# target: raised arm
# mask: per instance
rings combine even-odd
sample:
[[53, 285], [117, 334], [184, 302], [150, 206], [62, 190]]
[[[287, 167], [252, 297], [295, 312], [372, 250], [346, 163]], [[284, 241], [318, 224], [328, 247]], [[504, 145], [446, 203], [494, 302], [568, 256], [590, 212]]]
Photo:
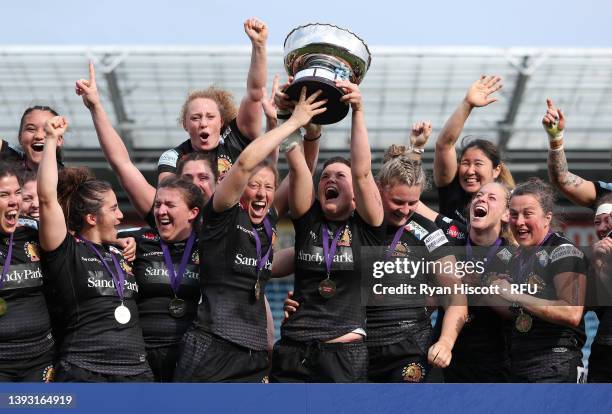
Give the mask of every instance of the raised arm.
[[309, 122], [312, 117], [325, 111], [324, 105], [327, 100], [315, 101], [321, 92], [319, 91], [306, 98], [306, 88], [303, 88], [298, 102], [290, 119], [286, 122], [256, 139], [245, 148], [235, 163], [218, 186], [213, 201], [213, 207], [216, 212], [224, 211], [235, 205], [239, 200], [251, 174], [259, 164], [277, 147], [282, 143], [281, 150], [293, 146], [298, 146], [299, 142], [293, 140], [285, 141], [288, 137], [300, 127]]
[[356, 209], [359, 214], [364, 221], [372, 226], [381, 226], [384, 215], [380, 194], [371, 170], [371, 150], [368, 139], [368, 134], [365, 121], [362, 97], [357, 85], [347, 81], [339, 81], [335, 84], [345, 90], [345, 95], [340, 99], [344, 102], [351, 105], [352, 111], [351, 140], [351, 171]]
[[153, 205], [156, 189], [149, 184], [138, 168], [132, 163], [127, 149], [121, 138], [115, 130], [102, 105], [99, 96], [96, 83], [94, 65], [90, 61], [89, 68], [89, 80], [81, 79], [76, 82], [76, 94], [82, 97], [84, 105], [89, 109], [102, 150], [112, 169], [117, 175], [133, 206], [141, 217], [145, 217], [150, 211]]
[[58, 248], [66, 237], [67, 229], [65, 218], [57, 196], [58, 174], [56, 152], [58, 139], [64, 135], [68, 126], [67, 120], [61, 116], [56, 116], [46, 121], [45, 129], [46, 135], [42, 159], [39, 165], [37, 177], [37, 189], [39, 200], [40, 221], [39, 226], [39, 236], [42, 249], [46, 251], [52, 251]]
[[444, 125], [438, 136], [435, 147], [434, 160], [434, 182], [437, 187], [446, 186], [452, 182], [457, 172], [457, 156], [455, 148], [456, 143], [473, 108], [486, 106], [499, 100], [489, 95], [502, 88], [501, 78], [497, 76], [487, 76], [483, 75], [480, 79], [473, 83], [468, 90], [465, 97]]
[[264, 23], [255, 18], [251, 18], [244, 22], [244, 29], [252, 44], [251, 60], [247, 80], [247, 88], [245, 97], [242, 99], [237, 117], [237, 125], [242, 134], [252, 140], [261, 135], [262, 111], [262, 102], [264, 98], [264, 89], [266, 85], [267, 70], [266, 43], [268, 35], [268, 28]]
[[547, 111], [542, 121], [545, 130], [549, 138], [548, 167], [548, 172], [551, 183], [573, 203], [587, 207], [592, 206], [596, 198], [596, 190], [595, 186], [591, 181], [587, 181], [569, 171], [565, 153], [563, 146], [563, 136], [565, 125], [565, 118], [563, 112], [559, 109], [555, 107], [552, 99], [547, 99]]

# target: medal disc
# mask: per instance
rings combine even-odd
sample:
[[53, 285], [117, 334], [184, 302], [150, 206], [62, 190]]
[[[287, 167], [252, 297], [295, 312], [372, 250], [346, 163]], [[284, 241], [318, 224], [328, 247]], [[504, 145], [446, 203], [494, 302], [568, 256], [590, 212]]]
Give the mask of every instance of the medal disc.
[[0, 316], [3, 316], [7, 311], [7, 305], [6, 301], [2, 298], [0, 298]]
[[182, 299], [177, 298], [173, 298], [169, 303], [169, 308], [168, 306], [169, 313], [172, 317], [177, 318], [179, 318], [184, 317], [187, 311], [187, 307], [186, 302]]
[[131, 314], [130, 311], [125, 305], [121, 304], [115, 309], [114, 316], [117, 322], [121, 324], [125, 324], [129, 322], [131, 318]]
[[259, 281], [260, 280], [257, 280], [254, 286], [254, 294], [255, 300], [259, 301], [261, 297], [261, 285]]
[[321, 281], [319, 285], [318, 290], [321, 296], [327, 299], [328, 299], [334, 296], [336, 292], [336, 285], [334, 281], [330, 279], [326, 279], [322, 281]]
[[524, 333], [529, 332], [532, 326], [533, 321], [531, 316], [530, 315], [525, 313], [520, 313], [522, 314], [518, 315], [515, 321], [515, 326], [518, 331], [522, 333]]

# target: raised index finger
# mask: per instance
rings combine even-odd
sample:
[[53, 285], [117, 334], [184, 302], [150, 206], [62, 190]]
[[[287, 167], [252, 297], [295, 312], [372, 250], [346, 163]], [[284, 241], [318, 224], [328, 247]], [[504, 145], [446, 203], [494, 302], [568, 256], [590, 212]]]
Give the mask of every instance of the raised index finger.
[[94, 65], [92, 61], [90, 61], [89, 64], [89, 78], [90, 82], [95, 82], [95, 72]]

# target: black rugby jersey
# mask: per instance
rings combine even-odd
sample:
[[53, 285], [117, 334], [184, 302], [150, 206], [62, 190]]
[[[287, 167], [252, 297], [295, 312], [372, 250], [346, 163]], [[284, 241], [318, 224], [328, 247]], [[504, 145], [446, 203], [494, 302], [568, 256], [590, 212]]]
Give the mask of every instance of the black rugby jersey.
[[[43, 290], [43, 276], [40, 266], [41, 256], [37, 230], [26, 227], [19, 227], [14, 232], [13, 241], [12, 258], [6, 275], [2, 275], [4, 282], [0, 291], [0, 297], [6, 301], [7, 308], [6, 312], [0, 319], [0, 360], [21, 359], [34, 358], [50, 350], [55, 345], [51, 331], [51, 324]], [[9, 236], [3, 233], [0, 237], [0, 268], [1, 270], [7, 257]]]
[[451, 218], [438, 214], [434, 222], [437, 227], [443, 230], [450, 244], [453, 245], [461, 246], [465, 245], [468, 232], [466, 224], [460, 221], [451, 219]]
[[[365, 329], [365, 304], [361, 302], [362, 248], [369, 246], [380, 246], [384, 235], [384, 226], [373, 227], [364, 222], [355, 210], [347, 222], [326, 222], [319, 202], [315, 201], [312, 207], [302, 217], [293, 220], [295, 231], [295, 278], [294, 297], [301, 305], [281, 327], [281, 336], [296, 341], [327, 341], [359, 329]], [[324, 224], [327, 224], [330, 244], [338, 228], [343, 227], [333, 259], [330, 278], [336, 285], [336, 294], [328, 299], [321, 296], [318, 289], [321, 282], [326, 279], [327, 274], [324, 256], [322, 233]]]
[[[458, 362], [475, 363], [483, 362], [504, 361], [508, 359], [507, 350], [507, 336], [508, 324], [498, 312], [491, 308], [481, 295], [468, 295], [468, 318], [457, 338], [453, 348], [454, 360]], [[457, 251], [456, 260], [464, 262], [481, 263], [479, 267], [483, 268], [485, 272], [466, 276], [472, 284], [487, 287], [500, 275], [509, 275], [512, 256], [516, 248], [502, 238], [499, 247], [489, 246], [484, 247], [472, 244], [471, 258], [466, 247], [461, 250], [461, 254]], [[443, 310], [438, 316], [443, 318]], [[465, 239], [462, 245], [466, 246], [467, 242]]]
[[469, 215], [467, 208], [472, 196], [464, 191], [459, 182], [459, 176], [457, 173], [452, 182], [446, 186], [438, 187], [439, 209], [440, 214], [465, 224], [467, 224]]
[[[367, 338], [368, 345], [386, 345], [395, 343], [402, 340], [413, 331], [416, 326], [422, 326], [421, 322], [429, 321], [429, 316], [426, 311], [426, 296], [420, 289], [420, 284], [428, 284], [430, 277], [435, 275], [427, 272], [432, 269], [432, 264], [439, 259], [453, 253], [449, 248], [451, 244], [442, 229], [438, 228], [434, 223], [422, 216], [415, 213], [408, 219], [398, 243], [392, 252], [386, 253], [385, 260], [393, 262], [398, 259], [402, 260], [407, 259], [413, 265], [419, 266], [414, 274], [415, 267], [409, 267], [410, 274], [404, 272], [405, 268], [400, 274], [386, 274], [374, 283], [380, 283], [384, 286], [399, 286], [403, 284], [407, 284], [415, 287], [416, 293], [391, 298], [387, 295], [380, 295], [381, 306], [369, 306], [376, 303], [377, 296], [373, 297], [366, 308], [367, 320]], [[390, 225], [386, 229], [384, 244], [388, 250], [399, 228]]]
[[[587, 266], [583, 253], [569, 240], [561, 233], [553, 233], [542, 246], [532, 249], [531, 253], [532, 261], [523, 274], [519, 272], [521, 259], [520, 254], [522, 249], [517, 250], [511, 261], [511, 275], [514, 283], [527, 283], [540, 286], [535, 297], [551, 300], [557, 299], [554, 281], [556, 275], [566, 272], [572, 272], [586, 274]], [[586, 341], [584, 322], [583, 318], [579, 326], [574, 328], [551, 323], [532, 315], [533, 323], [531, 328], [527, 333], [519, 332], [514, 326], [512, 330], [511, 347], [511, 353], [565, 347], [580, 350]]]
[[[254, 292], [257, 279], [256, 266], [257, 258], [255, 238], [252, 233], [253, 227], [248, 214], [239, 204], [223, 212], [215, 212], [213, 208], [213, 197], [203, 210], [203, 224], [200, 236], [200, 266], [202, 301], [198, 309], [196, 327], [202, 330], [216, 335], [228, 341], [255, 350], [267, 350], [267, 320], [263, 294], [266, 282], [270, 279], [273, 256], [273, 250], [259, 273], [259, 279], [261, 294], [257, 301]], [[271, 241], [266, 234], [263, 223], [255, 226], [261, 242], [261, 256], [264, 256], [277, 237], [274, 227], [278, 218], [273, 207], [268, 214], [267, 218], [273, 229]]]
[[[196, 316], [198, 303], [200, 298], [199, 256], [197, 236], [195, 239], [179, 289], [177, 293], [177, 297], [184, 300], [188, 310], [185, 315], [179, 318], [171, 316], [168, 309], [170, 301], [174, 296], [160, 243], [160, 237], [156, 229], [144, 228], [133, 231], [123, 231], [119, 233], [120, 237], [135, 237], [137, 245], [136, 258], [133, 263], [133, 271], [139, 288], [137, 301], [141, 327], [147, 348], [164, 347], [179, 343], [183, 335], [191, 325]], [[186, 246], [186, 240], [167, 245], [174, 265], [175, 272], [177, 272]]]
[[124, 305], [130, 310], [131, 316], [129, 323], [121, 324], [115, 320], [114, 311], [121, 303], [112, 277], [94, 252], [89, 249], [83, 241], [68, 234], [61, 245], [53, 251], [43, 253], [43, 267], [45, 274], [55, 286], [56, 291], [60, 295], [64, 311], [63, 319], [65, 335], [60, 348], [59, 358], [87, 370], [104, 374], [129, 376], [150, 372], [145, 355], [145, 347], [139, 322], [136, 300], [138, 287], [130, 265], [122, 258], [121, 253], [117, 248], [94, 244], [114, 273], [115, 268], [110, 255], [114, 253], [125, 273], [124, 294]]
[[[240, 132], [237, 125], [236, 118], [230, 122], [230, 124], [222, 131], [219, 145], [212, 151], [217, 161], [217, 166], [219, 173], [221, 178], [231, 167], [244, 149], [251, 141]], [[182, 158], [190, 153], [195, 152], [189, 139], [188, 139], [176, 147], [166, 151], [160, 156], [158, 163], [157, 172], [158, 176], [164, 172], [176, 173], [177, 165]]]

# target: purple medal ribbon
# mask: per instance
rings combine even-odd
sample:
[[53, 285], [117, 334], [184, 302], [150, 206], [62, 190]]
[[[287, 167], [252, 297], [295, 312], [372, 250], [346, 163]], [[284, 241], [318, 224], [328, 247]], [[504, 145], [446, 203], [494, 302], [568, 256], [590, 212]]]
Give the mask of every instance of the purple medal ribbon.
[[192, 231], [188, 239], [179, 264], [178, 272], [175, 272], [175, 270], [169, 250], [168, 246], [160, 237], [160, 244], [161, 246], [165, 264], [167, 268], [171, 287], [175, 296], [176, 297], [184, 275], [187, 265], [187, 263], [190, 257], [195, 239], [195, 231]]
[[397, 245], [405, 229], [405, 226], [400, 226], [398, 230], [396, 232], [391, 244], [390, 245], [387, 252], [385, 256], [385, 261], [389, 261], [389, 260]]
[[261, 241], [257, 232], [254, 226], [253, 229], [253, 235], [255, 240], [256, 246], [256, 252], [257, 258], [256, 269], [258, 279], [259, 277], [259, 273], [264, 266], [268, 259], [272, 249], [272, 233], [273, 235], [272, 227], [267, 217], [265, 217], [263, 223], [266, 234], [270, 242], [269, 248], [266, 253], [262, 258], [261, 253]]
[[87, 247], [96, 254], [102, 264], [111, 275], [115, 285], [115, 288], [120, 299], [122, 303], [124, 299], [124, 289], [125, 275], [118, 261], [113, 253], [109, 252], [111, 256], [115, 268], [117, 273], [115, 274], [110, 267], [106, 262], [101, 254], [98, 250], [93, 244], [93, 243], [83, 237], [82, 235], [76, 236], [84, 241]]
[[[502, 238], [497, 238], [494, 244], [488, 249], [484, 260], [486, 263], [483, 274], [487, 272], [486, 271], [491, 262], [492, 257], [497, 251], [502, 242]], [[467, 238], [466, 249], [466, 254], [468, 261], [472, 261], [473, 257], [472, 244], [469, 234]]]
[[0, 278], [0, 290], [3, 286], [5, 277], [8, 273], [10, 267], [10, 263], [12, 258], [13, 242], [13, 237], [14, 233], [11, 233], [9, 237], [9, 244], [6, 258], [4, 262], [2, 270], [2, 274]]
[[327, 225], [323, 224], [322, 228], [323, 230], [322, 234], [323, 244], [323, 250], [328, 279], [331, 272], [332, 265], [334, 256], [337, 248], [337, 244], [340, 236], [346, 226], [346, 224], [339, 227], [334, 234], [333, 241], [332, 239], [331, 248], [329, 245], [329, 231]]
[[[519, 255], [519, 274], [521, 281], [525, 281], [525, 275], [528, 269], [532, 268], [535, 257], [535, 252], [528, 257], [527, 259], [523, 259], [522, 255], [526, 254], [524, 248]], [[534, 250], [540, 247], [550, 238], [553, 233], [549, 231], [546, 236], [534, 249]]]

